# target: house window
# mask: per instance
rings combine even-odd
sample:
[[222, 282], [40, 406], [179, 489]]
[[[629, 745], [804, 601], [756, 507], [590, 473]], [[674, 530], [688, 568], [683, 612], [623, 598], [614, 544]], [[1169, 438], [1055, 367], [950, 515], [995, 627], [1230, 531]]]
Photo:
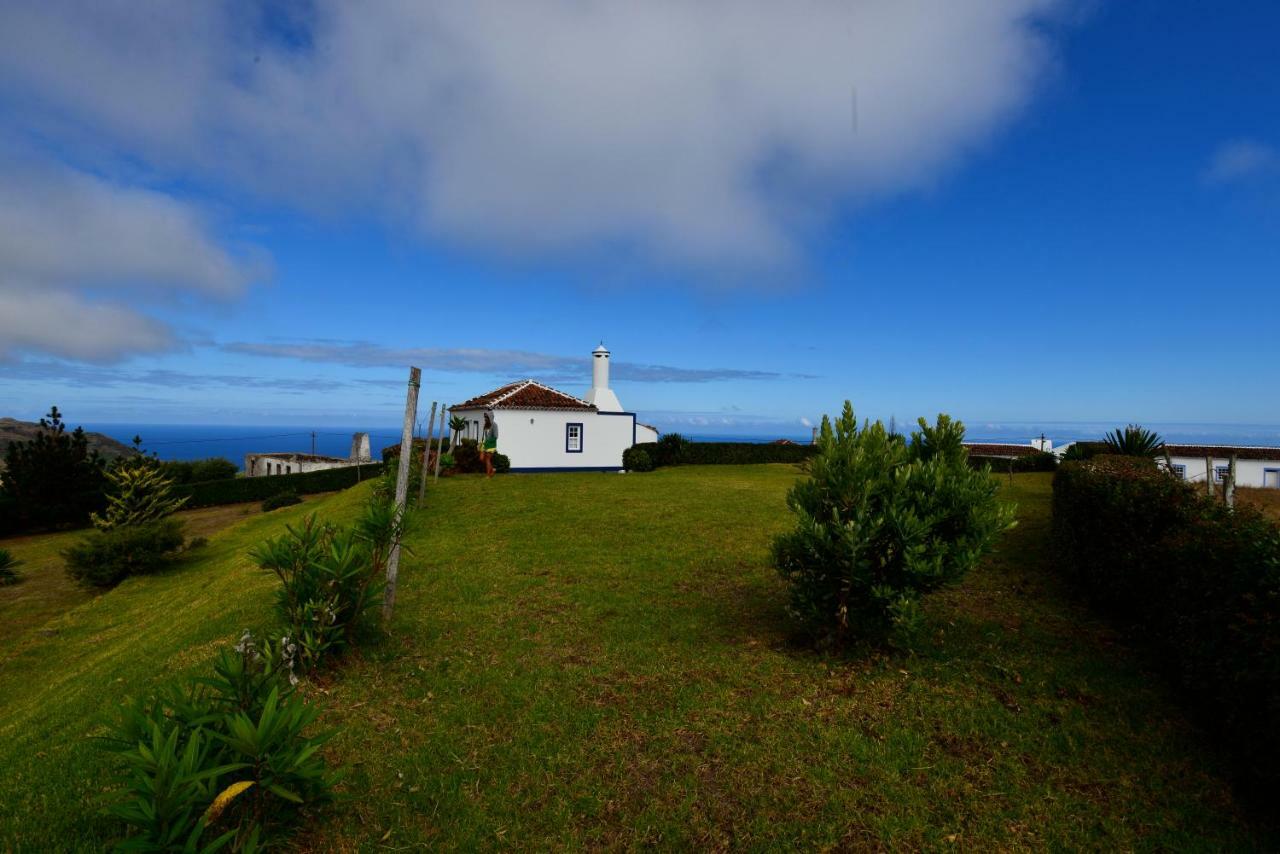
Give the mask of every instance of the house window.
[[290, 475], [291, 471], [291, 466], [286, 465], [288, 466], [285, 467], [285, 473]]
[[566, 425], [566, 453], [581, 453], [583, 450], [583, 423], [570, 423]]
[[281, 464], [277, 463], [276, 466], [276, 473], [277, 475], [281, 474], [281, 468], [282, 468]]
[[1227, 466], [1215, 466], [1215, 482], [1222, 483], [1226, 481], [1228, 475], [1229, 467]]
[[1186, 466], [1183, 464], [1174, 464], [1172, 467], [1172, 471], [1177, 478], [1184, 481], [1186, 477]]

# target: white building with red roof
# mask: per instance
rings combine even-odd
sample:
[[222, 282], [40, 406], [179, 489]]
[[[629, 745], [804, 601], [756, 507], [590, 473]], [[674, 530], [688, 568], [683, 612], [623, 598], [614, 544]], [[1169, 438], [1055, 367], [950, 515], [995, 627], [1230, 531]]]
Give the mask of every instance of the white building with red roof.
[[531, 379], [513, 382], [450, 407], [448, 412], [467, 421], [462, 438], [482, 439], [484, 416], [488, 414], [496, 428], [498, 452], [509, 457], [514, 472], [559, 471], [618, 471], [622, 469], [622, 453], [635, 444], [657, 441], [657, 429], [637, 422], [635, 413], [623, 409], [616, 395], [609, 387], [609, 352], [602, 344], [592, 352], [592, 385], [585, 397], [580, 398]]

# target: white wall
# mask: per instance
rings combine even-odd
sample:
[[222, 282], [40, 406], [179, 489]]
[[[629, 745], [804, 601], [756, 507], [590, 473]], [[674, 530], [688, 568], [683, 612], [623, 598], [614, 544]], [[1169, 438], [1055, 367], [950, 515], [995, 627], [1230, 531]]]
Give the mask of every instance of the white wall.
[[[634, 414], [605, 414], [577, 411], [499, 410], [492, 412], [498, 431], [497, 451], [510, 458], [512, 469], [579, 468], [620, 470], [622, 453], [633, 444]], [[566, 424], [579, 423], [583, 425], [582, 453], [566, 452]], [[483, 413], [478, 411], [457, 412], [470, 421], [483, 423]], [[469, 436], [475, 438], [474, 426]]]
[[261, 476], [281, 474], [295, 474], [350, 466], [355, 464], [347, 461], [321, 461], [289, 459], [283, 456], [277, 457], [269, 455], [247, 455], [245, 462], [245, 476]]
[[645, 425], [636, 424], [636, 444], [651, 443], [657, 442], [659, 435], [657, 430]]
[[[1273, 461], [1249, 460], [1237, 460], [1236, 479], [1237, 486], [1249, 487], [1280, 486], [1280, 474], [1274, 473], [1270, 475], [1268, 480], [1264, 483], [1265, 470], [1280, 470], [1280, 458]], [[1172, 456], [1174, 466], [1185, 466], [1184, 479], [1202, 484], [1205, 482], [1206, 471], [1205, 458], [1197, 458]], [[1229, 458], [1214, 458], [1214, 468], [1228, 466]]]

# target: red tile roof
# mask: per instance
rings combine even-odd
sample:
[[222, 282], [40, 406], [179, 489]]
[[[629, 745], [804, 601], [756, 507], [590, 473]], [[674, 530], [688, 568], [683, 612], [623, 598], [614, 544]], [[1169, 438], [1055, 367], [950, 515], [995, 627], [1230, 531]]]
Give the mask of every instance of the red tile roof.
[[586, 401], [532, 380], [528, 379], [509, 384], [450, 407], [450, 411], [484, 409], [566, 410], [579, 411], [596, 411], [596, 407]]
[[1239, 459], [1268, 461], [1275, 460], [1280, 460], [1280, 448], [1274, 447], [1244, 446], [1166, 444], [1164, 449], [1172, 457], [1189, 457], [1202, 460], [1207, 457], [1226, 459], [1235, 454]]

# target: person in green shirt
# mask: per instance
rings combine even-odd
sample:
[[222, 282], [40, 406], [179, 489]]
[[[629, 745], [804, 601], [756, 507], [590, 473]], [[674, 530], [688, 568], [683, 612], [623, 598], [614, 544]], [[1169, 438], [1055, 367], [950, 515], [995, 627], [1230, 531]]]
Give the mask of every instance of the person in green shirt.
[[498, 430], [489, 413], [485, 413], [483, 434], [479, 449], [481, 458], [485, 466], [487, 478], [492, 478], [495, 472], [492, 462], [493, 453], [496, 453]]

